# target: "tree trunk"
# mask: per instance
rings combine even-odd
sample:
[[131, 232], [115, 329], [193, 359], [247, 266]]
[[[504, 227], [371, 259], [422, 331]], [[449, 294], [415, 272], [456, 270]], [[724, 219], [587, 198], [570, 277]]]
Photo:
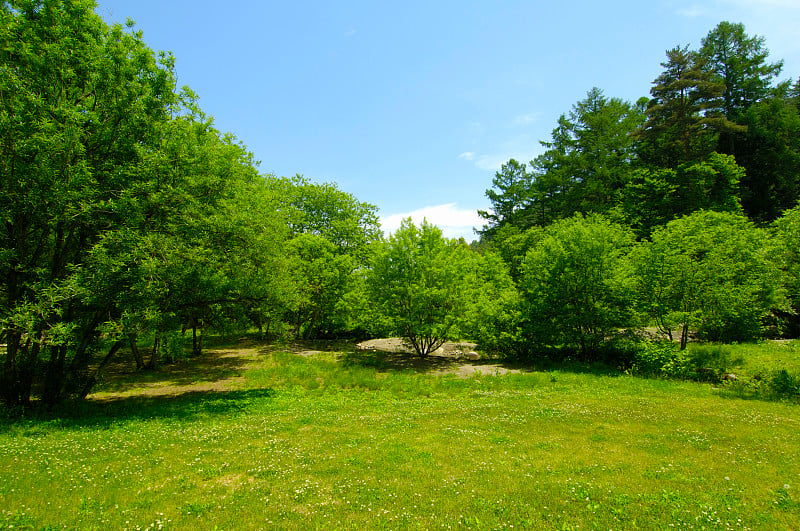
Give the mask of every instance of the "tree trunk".
[[96, 384], [101, 372], [108, 364], [116, 353], [123, 346], [123, 341], [120, 340], [114, 343], [108, 353], [93, 374], [89, 376], [78, 396], [82, 401], [88, 395], [95, 384]]
[[15, 331], [7, 333], [6, 358], [4, 366], [2, 393], [4, 401], [10, 406], [14, 406], [18, 404], [20, 399], [17, 361], [17, 357], [21, 340], [21, 334]]
[[680, 350], [685, 350], [687, 346], [688, 340], [688, 322], [684, 322], [682, 326], [680, 344]]
[[202, 352], [204, 344], [204, 340], [206, 336], [208, 326], [204, 320], [201, 324], [200, 335], [198, 343], [197, 355], [199, 356]]
[[128, 338], [131, 350], [135, 360], [137, 372], [142, 369], [146, 366], [145, 365], [142, 355], [138, 348], [137, 343], [137, 336], [134, 334], [129, 334]]
[[197, 356], [201, 353], [198, 347], [197, 324], [196, 320], [192, 317], [192, 356]]
[[60, 401], [63, 395], [65, 377], [67, 346], [49, 346], [50, 354], [50, 358], [46, 372], [42, 397], [43, 402], [48, 405], [53, 405]]
[[147, 365], [147, 369], [153, 370], [158, 368], [158, 352], [160, 344], [160, 333], [157, 332], [155, 336], [150, 359]]

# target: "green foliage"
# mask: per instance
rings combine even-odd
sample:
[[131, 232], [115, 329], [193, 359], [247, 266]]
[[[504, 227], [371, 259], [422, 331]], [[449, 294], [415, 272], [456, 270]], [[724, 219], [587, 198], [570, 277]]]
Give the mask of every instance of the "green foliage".
[[362, 312], [371, 313], [365, 299], [363, 273], [370, 260], [372, 246], [382, 238], [375, 207], [357, 200], [351, 195], [340, 190], [333, 184], [315, 184], [300, 175], [290, 179], [269, 178], [268, 187], [279, 199], [278, 207], [287, 217], [291, 239], [287, 251], [290, 272], [287, 276], [291, 293], [286, 296], [285, 314], [297, 336], [305, 338], [334, 337], [356, 333], [364, 333], [375, 328]]
[[744, 218], [733, 214], [713, 212], [699, 212], [673, 221], [653, 232], [652, 241], [641, 245], [635, 255], [638, 289], [646, 313], [653, 319], [661, 331], [671, 339], [674, 329], [679, 329], [681, 348], [686, 347], [690, 329], [696, 329], [702, 337], [717, 341], [743, 340], [761, 337], [763, 320], [772, 308], [782, 304], [782, 293], [777, 269], [769, 258], [769, 237], [767, 232], [754, 226]]
[[478, 210], [478, 214], [489, 223], [480, 231], [483, 237], [491, 237], [500, 228], [507, 225], [518, 227], [524, 227], [530, 224], [525, 211], [530, 201], [533, 177], [527, 170], [526, 164], [510, 159], [507, 163], [502, 165], [501, 170], [496, 173], [493, 179], [493, 188], [486, 190], [486, 196], [491, 204], [491, 211]]
[[639, 133], [643, 141], [640, 152], [646, 162], [663, 167], [674, 168], [681, 164], [701, 161], [716, 148], [719, 131], [739, 131], [744, 130], [723, 116], [722, 110], [725, 85], [708, 70], [706, 59], [687, 47], [675, 47], [667, 52], [667, 61], [661, 64], [665, 70], [656, 79], [650, 92], [652, 97], [645, 111], [647, 118]]
[[174, 363], [181, 360], [185, 360], [188, 356], [185, 346], [185, 338], [181, 333], [174, 331], [169, 331], [161, 335], [159, 346], [158, 353], [162, 362], [169, 363]]
[[790, 306], [790, 311], [783, 313], [782, 317], [790, 323], [790, 332], [796, 337], [800, 332], [800, 206], [784, 213], [773, 225], [775, 236], [776, 250], [775, 254], [781, 270], [783, 283]]
[[342, 191], [334, 184], [327, 183], [319, 184], [311, 182], [303, 176], [297, 175], [291, 179], [283, 178], [269, 178], [269, 186], [280, 199], [281, 209], [286, 211], [292, 237], [301, 234], [311, 234], [323, 237], [333, 244], [340, 253], [349, 254], [356, 258], [359, 264], [363, 264], [367, 258], [368, 249], [371, 244], [381, 239], [382, 235], [375, 206], [359, 201], [352, 195]]
[[682, 352], [674, 342], [670, 341], [642, 341], [633, 346], [633, 354], [628, 370], [634, 374], [650, 377], [674, 377], [678, 376], [680, 371], [675, 369], [681, 365], [681, 361]]
[[[165, 122], [181, 111], [170, 56], [161, 53], [158, 57], [141, 41], [141, 34], [118, 26], [108, 27], [93, 11], [94, 3], [85, 1], [57, 2], [5, 2], [0, 13], [0, 94], [0, 143], [3, 147], [4, 164], [0, 165], [0, 204], [5, 205], [0, 236], [0, 320], [8, 338], [8, 354], [3, 372], [3, 395], [8, 403], [27, 402], [35, 380], [42, 384], [42, 395], [49, 403], [61, 399], [68, 379], [77, 379], [85, 370], [98, 335], [97, 328], [114, 308], [113, 301], [104, 300], [78, 281], [91, 275], [85, 272], [87, 252], [108, 232], [128, 223], [127, 208], [133, 199], [139, 205], [148, 201], [139, 182], [145, 157], [159, 148]], [[28, 364], [41, 365], [44, 374], [23, 369]], [[136, 187], [138, 194], [125, 193]]]
[[291, 259], [290, 273], [294, 287], [292, 302], [293, 319], [297, 335], [306, 338], [331, 336], [346, 327], [348, 314], [342, 305], [346, 294], [350, 291], [353, 280], [353, 273], [356, 267], [355, 258], [347, 254], [341, 254], [333, 243], [322, 236], [309, 233], [303, 233], [290, 240], [288, 247]]
[[677, 379], [686, 379], [707, 382], [720, 383], [732, 368], [742, 363], [742, 357], [736, 354], [736, 349], [726, 345], [702, 344], [691, 344], [688, 349], [680, 349], [679, 344], [672, 341], [641, 341], [632, 347], [633, 352], [628, 369], [629, 373], [650, 377]]
[[471, 252], [462, 263], [468, 270], [462, 281], [462, 288], [467, 298], [466, 310], [461, 330], [461, 337], [476, 341], [483, 353], [500, 356], [508, 356], [518, 350], [519, 333], [518, 328], [521, 321], [519, 294], [508, 272], [508, 268], [501, 258], [491, 251], [481, 255]]
[[622, 193], [621, 205], [622, 217], [641, 237], [649, 236], [653, 229], [681, 216], [700, 210], [712, 210], [722, 212], [741, 213], [741, 207], [739, 201], [739, 182], [744, 176], [744, 171], [730, 155], [711, 153], [705, 161], [681, 164], [676, 169], [666, 168], [653, 170], [645, 169], [637, 170], [630, 182]]
[[599, 215], [579, 216], [556, 222], [544, 229], [541, 241], [526, 254], [521, 287], [525, 301], [526, 334], [528, 339], [536, 344], [548, 346], [562, 345], [577, 349], [584, 357], [593, 352], [620, 328], [630, 327], [636, 321], [632, 309], [632, 280], [628, 256], [635, 240], [629, 231]]
[[699, 55], [704, 59], [706, 68], [712, 71], [721, 80], [725, 87], [723, 95], [725, 116], [733, 121], [751, 106], [768, 96], [772, 79], [778, 76], [782, 69], [783, 61], [771, 64], [765, 63], [769, 53], [765, 46], [765, 38], [758, 36], [751, 37], [747, 35], [743, 24], [724, 21], [718, 24], [702, 41]]
[[172, 57], [154, 53], [143, 43], [140, 33], [117, 25], [109, 27], [93, 12], [94, 3], [81, 1], [12, 2], [0, 11], [0, 56], [3, 66], [0, 76], [0, 138], [6, 163], [0, 167], [0, 202], [5, 205], [0, 242], [0, 321], [9, 343], [2, 376], [4, 399], [9, 403], [28, 402], [34, 392], [51, 404], [89, 389], [98, 369], [90, 369], [104, 339], [113, 344], [100, 368], [118, 348], [117, 341], [131, 341], [149, 331], [168, 333], [185, 325], [202, 330], [213, 324], [226, 325], [241, 318], [243, 307], [280, 299], [284, 227], [271, 196], [255, 169], [252, 157], [231, 135], [220, 134], [198, 108], [191, 90], [176, 91]]
[[515, 295], [513, 286], [503, 263], [492, 255], [481, 256], [459, 241], [443, 238], [440, 229], [424, 221], [418, 228], [407, 218], [385, 244], [378, 247], [368, 279], [372, 299], [380, 306], [382, 312], [393, 324], [393, 329], [410, 343], [418, 354], [425, 356], [440, 347], [445, 341], [473, 336], [493, 349], [503, 342], [505, 323], [513, 318]]
[[381, 306], [383, 313], [392, 320], [394, 329], [413, 346], [419, 355], [424, 356], [437, 349], [447, 340], [457, 338], [459, 334], [458, 325], [462, 318], [466, 301], [461, 290], [460, 276], [462, 272], [458, 258], [464, 256], [456, 244], [443, 238], [439, 229], [425, 221], [417, 228], [409, 218], [403, 221], [400, 228], [376, 252], [369, 278], [370, 291], [373, 299]]
[[795, 207], [800, 197], [800, 104], [783, 95], [765, 99], [749, 107], [740, 118], [740, 122], [748, 127], [743, 139], [737, 138], [735, 149], [736, 161], [747, 170], [741, 181], [741, 196], [743, 209], [750, 218], [758, 222], [767, 222], [778, 218], [783, 211]]

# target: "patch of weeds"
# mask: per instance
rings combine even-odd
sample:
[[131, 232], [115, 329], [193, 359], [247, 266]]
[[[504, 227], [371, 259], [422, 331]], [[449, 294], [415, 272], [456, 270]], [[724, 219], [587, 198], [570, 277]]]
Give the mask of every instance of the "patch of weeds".
[[790, 485], [784, 483], [784, 485], [774, 490], [773, 493], [774, 498], [773, 502], [776, 508], [783, 510], [795, 510], [800, 509], [800, 502], [795, 501], [792, 497], [790, 491]]
[[213, 504], [209, 502], [204, 502], [195, 500], [193, 501], [187, 502], [179, 509], [188, 515], [193, 516], [200, 516], [208, 511], [213, 508]]

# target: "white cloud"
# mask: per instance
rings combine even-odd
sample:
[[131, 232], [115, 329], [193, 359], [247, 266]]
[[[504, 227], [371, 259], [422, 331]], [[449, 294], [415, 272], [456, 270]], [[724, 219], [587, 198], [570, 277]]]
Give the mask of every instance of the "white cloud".
[[471, 152], [464, 152], [460, 154], [459, 154], [458, 158], [464, 159], [470, 161], [474, 160], [475, 153]]
[[521, 126], [529, 125], [536, 122], [540, 118], [541, 113], [537, 112], [532, 113], [524, 114], [516, 116], [513, 121], [515, 125], [523, 125]]
[[486, 222], [477, 214], [477, 210], [458, 208], [456, 203], [445, 204], [425, 207], [409, 212], [393, 214], [381, 217], [381, 227], [387, 235], [397, 230], [404, 219], [411, 217], [413, 222], [418, 225], [425, 219], [431, 224], [435, 225], [441, 229], [444, 236], [450, 238], [464, 237], [468, 242], [477, 238], [472, 228], [481, 228]]

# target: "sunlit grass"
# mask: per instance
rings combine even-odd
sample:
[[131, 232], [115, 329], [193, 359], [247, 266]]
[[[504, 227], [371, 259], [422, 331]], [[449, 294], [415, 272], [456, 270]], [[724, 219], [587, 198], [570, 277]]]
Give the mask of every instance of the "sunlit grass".
[[[598, 529], [791, 529], [800, 527], [800, 411], [795, 404], [726, 398], [707, 384], [552, 371], [466, 378], [392, 370], [374, 361], [344, 364], [336, 353], [320, 353], [307, 357], [272, 351], [240, 369], [244, 377], [236, 390], [189, 393], [171, 397], [128, 397], [109, 402], [96, 401], [47, 419], [6, 422], [0, 432], [0, 526], [17, 528], [122, 529], [376, 528], [403, 529], [463, 528]], [[109, 381], [106, 393], [119, 390]]]

